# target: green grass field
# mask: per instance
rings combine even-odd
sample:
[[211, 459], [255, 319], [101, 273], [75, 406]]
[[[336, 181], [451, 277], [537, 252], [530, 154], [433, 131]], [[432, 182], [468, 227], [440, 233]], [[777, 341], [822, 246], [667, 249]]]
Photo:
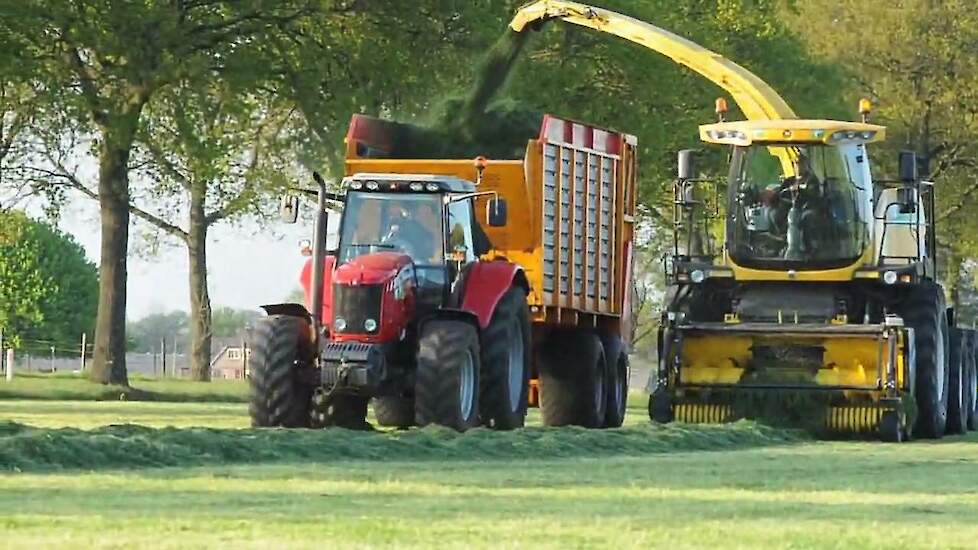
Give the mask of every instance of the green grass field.
[[617, 431], [531, 428], [508, 434], [478, 430], [461, 435], [439, 429], [381, 432], [247, 430], [246, 405], [231, 403], [0, 401], [0, 481], [0, 547], [202, 547], [225, 548], [402, 546], [407, 547], [727, 547], [973, 548], [978, 537], [978, 436], [958, 437], [890, 446], [873, 442], [815, 442], [796, 434], [745, 423], [723, 426], [649, 426], [643, 411], [644, 399], [636, 394], [627, 427]]

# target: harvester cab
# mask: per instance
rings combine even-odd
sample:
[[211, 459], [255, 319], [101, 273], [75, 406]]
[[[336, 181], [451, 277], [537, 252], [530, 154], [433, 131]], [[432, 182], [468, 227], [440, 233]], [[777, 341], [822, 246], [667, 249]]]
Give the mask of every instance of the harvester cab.
[[933, 185], [919, 179], [913, 152], [900, 154], [900, 177], [893, 180], [872, 179], [867, 146], [885, 138], [885, 128], [863, 122], [788, 119], [722, 122], [700, 126], [701, 141], [730, 147], [728, 174], [724, 185], [715, 178], [700, 178], [692, 165], [693, 152], [681, 152], [674, 196], [674, 242], [667, 266], [669, 301], [660, 331], [660, 362], [648, 411], [655, 421], [721, 422], [742, 418], [760, 418], [835, 432], [867, 432], [895, 442], [911, 435], [938, 437], [961, 424], [974, 374], [960, 359], [962, 342], [974, 339], [970, 332], [949, 328], [944, 292], [936, 281]]

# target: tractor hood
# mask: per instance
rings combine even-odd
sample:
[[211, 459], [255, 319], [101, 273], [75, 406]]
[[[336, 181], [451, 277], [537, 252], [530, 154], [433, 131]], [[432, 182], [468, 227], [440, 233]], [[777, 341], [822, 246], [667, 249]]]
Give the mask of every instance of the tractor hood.
[[333, 276], [333, 283], [338, 284], [355, 286], [364, 285], [374, 285], [383, 284], [393, 279], [405, 267], [412, 264], [412, 259], [408, 255], [397, 252], [379, 252], [356, 257], [338, 267]]

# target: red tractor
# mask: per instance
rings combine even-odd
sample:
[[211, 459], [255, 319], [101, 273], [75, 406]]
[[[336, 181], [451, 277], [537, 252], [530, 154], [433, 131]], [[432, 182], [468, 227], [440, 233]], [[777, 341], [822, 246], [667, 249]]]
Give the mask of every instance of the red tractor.
[[[476, 218], [475, 198], [491, 194], [486, 222], [491, 228], [506, 225], [506, 203], [492, 192], [478, 193], [473, 183], [456, 177], [385, 174], [361, 174], [344, 180], [346, 194], [332, 195], [317, 174], [319, 206], [312, 257], [301, 277], [312, 312], [297, 304], [263, 306], [268, 314], [255, 328], [250, 365], [252, 396], [250, 411], [253, 425], [265, 427], [364, 426], [368, 402], [373, 397], [380, 425], [402, 427], [435, 423], [462, 431], [480, 424], [503, 430], [524, 426], [530, 370], [530, 323], [527, 303], [528, 283], [520, 266], [505, 260], [480, 261], [490, 245]], [[327, 201], [340, 200], [345, 204], [337, 250], [326, 252]], [[284, 210], [294, 220], [298, 201], [288, 200]]]

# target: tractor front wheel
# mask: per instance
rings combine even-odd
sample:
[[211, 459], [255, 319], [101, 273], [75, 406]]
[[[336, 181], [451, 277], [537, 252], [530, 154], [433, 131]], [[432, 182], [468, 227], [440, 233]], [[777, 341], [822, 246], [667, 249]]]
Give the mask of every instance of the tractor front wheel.
[[290, 428], [309, 427], [311, 423], [312, 388], [302, 384], [299, 374], [300, 369], [308, 368], [311, 357], [309, 341], [309, 324], [306, 320], [292, 316], [272, 315], [258, 321], [254, 330], [249, 365], [251, 390], [249, 410], [253, 427], [285, 427]]

